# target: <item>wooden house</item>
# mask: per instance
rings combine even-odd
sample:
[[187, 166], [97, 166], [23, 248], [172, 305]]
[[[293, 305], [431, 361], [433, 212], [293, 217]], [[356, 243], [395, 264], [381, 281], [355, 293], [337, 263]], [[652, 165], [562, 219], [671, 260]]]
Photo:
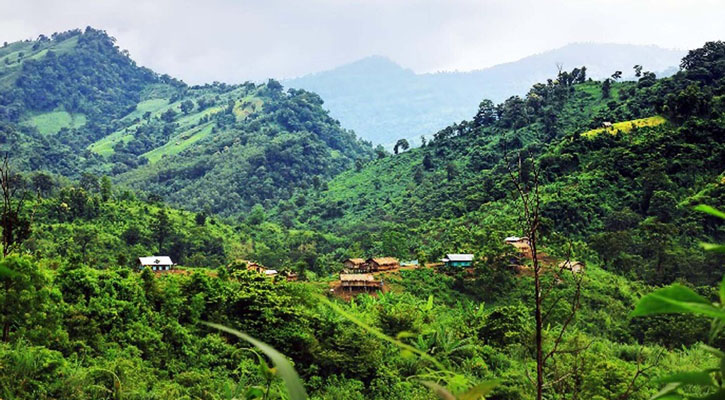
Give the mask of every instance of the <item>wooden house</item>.
[[171, 271], [174, 265], [170, 257], [166, 256], [151, 256], [147, 257], [138, 257], [138, 266], [139, 270], [146, 268], [148, 268], [155, 272], [162, 272]]
[[446, 267], [460, 267], [465, 268], [472, 267], [473, 263], [474, 255], [472, 254], [446, 254], [444, 258], [441, 259], [441, 263], [442, 261]]
[[347, 258], [343, 263], [344, 270], [349, 273], [367, 272], [369, 269], [368, 265], [365, 259], [361, 258]]
[[514, 236], [510, 237], [504, 238], [504, 242], [511, 245], [516, 248], [519, 252], [521, 256], [529, 258], [533, 257], [532, 256], [532, 250], [530, 244], [529, 237], [519, 237]]
[[370, 271], [384, 271], [394, 269], [400, 267], [399, 261], [395, 258], [391, 257], [379, 257], [375, 258], [369, 258], [366, 262]]
[[266, 270], [266, 268], [260, 264], [259, 264], [255, 262], [247, 262], [247, 270], [250, 271], [260, 273], [264, 273]]
[[340, 274], [341, 287], [343, 290], [346, 289], [350, 291], [357, 290], [368, 290], [372, 289], [375, 290], [382, 289], [383, 285], [383, 280], [376, 280], [372, 274]]

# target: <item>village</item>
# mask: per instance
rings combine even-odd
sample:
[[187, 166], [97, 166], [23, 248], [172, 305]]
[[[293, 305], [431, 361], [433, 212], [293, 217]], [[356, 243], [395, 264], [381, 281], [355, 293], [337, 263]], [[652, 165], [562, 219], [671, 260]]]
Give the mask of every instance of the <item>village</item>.
[[[329, 291], [334, 295], [348, 299], [358, 294], [365, 293], [373, 294], [387, 291], [385, 277], [389, 274], [394, 274], [404, 270], [423, 268], [432, 268], [435, 272], [448, 274], [464, 271], [470, 275], [473, 274], [475, 255], [468, 253], [450, 253], [433, 263], [421, 263], [417, 260], [406, 261], [402, 262], [393, 257], [347, 258], [342, 262], [338, 279], [331, 282]], [[516, 249], [516, 256], [511, 261], [510, 267], [520, 275], [529, 275], [531, 271], [527, 261], [533, 259], [530, 241], [527, 237], [509, 236], [502, 241]], [[148, 269], [155, 274], [188, 274], [190, 270], [178, 268], [173, 262], [169, 256], [138, 257], [138, 270]], [[266, 267], [254, 261], [241, 260], [237, 264], [242, 265], [246, 270], [271, 279], [282, 279], [288, 282], [299, 280], [297, 273], [288, 270], [280, 271]], [[541, 264], [546, 268], [557, 266], [559, 271], [566, 270], [576, 273], [582, 272], [585, 266], [582, 262], [571, 260], [558, 261], [539, 251], [538, 258]]]

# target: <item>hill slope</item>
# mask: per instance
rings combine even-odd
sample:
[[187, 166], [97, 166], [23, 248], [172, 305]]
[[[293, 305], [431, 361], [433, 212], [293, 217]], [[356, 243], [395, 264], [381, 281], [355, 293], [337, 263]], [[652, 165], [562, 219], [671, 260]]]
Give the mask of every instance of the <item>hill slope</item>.
[[[450, 126], [434, 134], [434, 140], [423, 147], [372, 162], [355, 171], [348, 171], [334, 178], [322, 193], [309, 193], [307, 205], [295, 215], [300, 221], [326, 231], [336, 231], [361, 245], [360, 252], [383, 252], [405, 258], [420, 252], [434, 260], [446, 253], [480, 252], [481, 237], [496, 231], [520, 236], [519, 211], [510, 194], [515, 191], [506, 165], [515, 167], [517, 155], [534, 157], [541, 172], [542, 212], [545, 218], [543, 231], [558, 233], [581, 244], [581, 257], [599, 256], [601, 261], [620, 272], [659, 283], [681, 276], [693, 282], [711, 284], [723, 274], [718, 258], [703, 259], [697, 240], [724, 241], [723, 233], [690, 210], [698, 201], [720, 207], [725, 201], [723, 122], [725, 108], [720, 107], [723, 71], [719, 64], [725, 56], [721, 42], [704, 57], [692, 51], [686, 69], [672, 77], [658, 80], [648, 71], [637, 81], [607, 84], [589, 81], [581, 82], [565, 71], [556, 81], [535, 85], [524, 98], [514, 97], [497, 106], [486, 102], [471, 120]], [[598, 129], [604, 121], [614, 122], [612, 129]]]
[[191, 87], [168, 76], [160, 76], [135, 64], [105, 32], [88, 28], [83, 32], [76, 30], [28, 41], [9, 44], [0, 49], [0, 143], [9, 148], [27, 170], [45, 170], [76, 178], [84, 171], [115, 176], [117, 181], [164, 198], [177, 205], [228, 214], [250, 209], [252, 205], [287, 198], [295, 188], [316, 185], [349, 167], [356, 158], [372, 156], [371, 144], [359, 141], [352, 132], [345, 130], [322, 109], [322, 101], [316, 94], [298, 90], [284, 91], [280, 83], [228, 85], [219, 83]]
[[586, 65], [588, 75], [596, 79], [606, 78], [618, 69], [628, 76], [634, 65], [639, 64], [652, 71], [672, 71], [678, 64], [683, 52], [648, 46], [609, 44], [572, 44], [561, 48], [530, 56], [517, 61], [475, 71], [419, 74], [404, 68], [383, 57], [370, 57], [332, 70], [285, 81], [286, 85], [314, 91], [324, 98], [333, 116], [367, 140], [390, 145], [400, 138], [417, 141], [421, 135], [429, 135], [454, 121], [466, 119], [474, 113], [482, 97], [498, 102], [516, 94], [524, 94], [534, 83], [543, 82], [555, 72], [558, 63], [569, 69]]

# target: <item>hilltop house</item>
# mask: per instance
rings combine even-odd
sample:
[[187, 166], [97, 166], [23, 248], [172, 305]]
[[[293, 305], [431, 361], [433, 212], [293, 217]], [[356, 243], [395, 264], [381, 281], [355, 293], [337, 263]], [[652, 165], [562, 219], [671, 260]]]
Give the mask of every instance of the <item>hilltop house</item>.
[[139, 270], [149, 267], [152, 271], [157, 272], [168, 271], [172, 270], [174, 264], [169, 256], [150, 256], [148, 257], [138, 257], [138, 266]]
[[446, 254], [444, 258], [441, 259], [441, 263], [442, 261], [446, 267], [462, 267], [466, 268], [468, 267], [472, 267], [473, 263], [474, 255], [472, 254]]
[[351, 273], [358, 272], [367, 272], [369, 268], [367, 263], [366, 263], [365, 259], [361, 258], [347, 258], [343, 263], [344, 270]]
[[343, 290], [346, 288], [350, 291], [361, 289], [361, 290], [378, 289], [383, 289], [383, 280], [376, 280], [372, 274], [340, 274], [341, 287]]
[[398, 268], [400, 267], [399, 261], [395, 258], [391, 257], [379, 257], [375, 258], [369, 258], [366, 262], [370, 271], [383, 271]]

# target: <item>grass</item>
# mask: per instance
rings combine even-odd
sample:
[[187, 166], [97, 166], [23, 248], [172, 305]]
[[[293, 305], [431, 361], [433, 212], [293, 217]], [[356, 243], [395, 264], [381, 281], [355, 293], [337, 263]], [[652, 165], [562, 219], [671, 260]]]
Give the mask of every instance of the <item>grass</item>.
[[618, 132], [627, 133], [631, 132], [634, 128], [652, 127], [660, 125], [667, 121], [661, 116], [655, 116], [651, 117], [615, 123], [609, 128], [599, 128], [587, 131], [581, 134], [582, 137], [590, 138], [590, 139], [595, 137], [601, 133], [607, 132], [615, 136]]
[[82, 114], [72, 114], [65, 111], [51, 111], [53, 112], [42, 113], [31, 116], [25, 123], [26, 125], [34, 127], [42, 134], [45, 135], [55, 134], [64, 128], [77, 128], [83, 126], [86, 122], [86, 117]]
[[212, 123], [208, 123], [189, 130], [171, 139], [168, 143], [149, 152], [143, 154], [152, 164], [163, 158], [161, 157], [177, 154], [181, 152], [193, 144], [209, 135], [212, 130]]

